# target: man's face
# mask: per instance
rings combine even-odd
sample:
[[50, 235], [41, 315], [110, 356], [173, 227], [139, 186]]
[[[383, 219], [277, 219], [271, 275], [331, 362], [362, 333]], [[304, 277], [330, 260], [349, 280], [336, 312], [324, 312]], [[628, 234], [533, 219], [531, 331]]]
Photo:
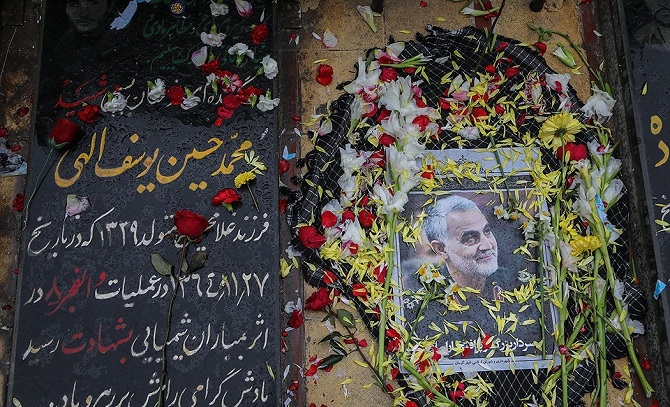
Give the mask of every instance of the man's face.
[[497, 242], [485, 217], [477, 208], [464, 212], [453, 212], [446, 216], [449, 226], [447, 242], [444, 242], [442, 254], [449, 269], [455, 269], [469, 275], [490, 275], [498, 269], [498, 257]]
[[88, 33], [96, 30], [107, 12], [108, 4], [108, 0], [68, 0], [66, 4], [66, 13], [72, 25], [81, 33]]

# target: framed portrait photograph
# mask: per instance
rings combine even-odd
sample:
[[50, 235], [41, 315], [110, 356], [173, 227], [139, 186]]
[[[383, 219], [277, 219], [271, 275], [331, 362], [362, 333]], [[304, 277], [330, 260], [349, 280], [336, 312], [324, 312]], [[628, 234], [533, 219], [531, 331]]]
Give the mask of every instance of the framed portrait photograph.
[[[524, 207], [527, 214], [547, 207], [544, 203], [529, 204], [528, 200], [534, 199], [528, 184], [523, 181], [527, 176], [523, 154], [515, 155], [517, 160], [502, 160], [493, 153], [468, 150], [443, 150], [433, 154], [438, 161], [448, 159], [461, 163], [480, 163], [483, 182], [454, 182], [445, 180], [438, 193], [425, 194], [421, 189], [410, 191], [404, 215], [409, 219], [415, 219], [420, 226], [420, 237], [417, 242], [406, 243], [400, 235], [396, 236], [397, 248], [394, 275], [397, 286], [395, 296], [400, 315], [408, 331], [430, 345], [441, 356], [438, 363], [443, 370], [451, 369], [455, 372], [541, 368], [560, 363], [551, 333], [558, 316], [554, 306], [548, 301], [542, 301], [542, 287], [552, 281], [543, 246], [528, 249], [524, 235], [527, 219], [521, 214], [509, 214], [506, 208], [511, 200]], [[495, 182], [505, 176], [506, 183]]]

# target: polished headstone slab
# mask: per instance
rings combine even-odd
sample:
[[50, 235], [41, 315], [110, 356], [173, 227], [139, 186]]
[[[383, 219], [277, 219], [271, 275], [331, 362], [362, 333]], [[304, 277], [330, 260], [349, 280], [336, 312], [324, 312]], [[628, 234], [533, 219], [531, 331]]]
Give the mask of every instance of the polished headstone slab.
[[[280, 341], [279, 266], [275, 113], [251, 106], [241, 90], [254, 86], [265, 96], [274, 83], [258, 72], [264, 56], [273, 54], [273, 10], [271, 1], [254, 1], [250, 16], [241, 16], [232, 1], [220, 2], [229, 6], [227, 14], [214, 15], [210, 0], [113, 2], [80, 0], [47, 2], [35, 134], [30, 159], [28, 192], [39, 186], [29, 208], [22, 246], [22, 263], [9, 398], [24, 406], [91, 405], [156, 406], [163, 368], [162, 349], [167, 333], [168, 309], [175, 287], [170, 278], [157, 273], [152, 266], [151, 253], [159, 253], [174, 266], [182, 249], [168, 236], [173, 233], [173, 217], [176, 210], [187, 209], [205, 216], [211, 225], [203, 240], [189, 247], [188, 258], [202, 251], [209, 255], [204, 266], [181, 280], [174, 301], [171, 327], [167, 344], [165, 405], [194, 405], [252, 406], [279, 405], [279, 347]], [[218, 190], [233, 186], [236, 175], [252, 170], [253, 155], [268, 166], [253, 182], [238, 189], [243, 201], [232, 212], [209, 203]], [[58, 118], [65, 118], [82, 127], [78, 140], [66, 150], [52, 152], [45, 141]], [[205, 48], [206, 57], [219, 59], [219, 68], [199, 69], [191, 59], [204, 45], [203, 38], [214, 45]], [[90, 209], [78, 214], [66, 204], [70, 194], [90, 201]], [[157, 102], [150, 92], [160, 78], [169, 94]], [[228, 53], [230, 46], [242, 42], [255, 55]], [[252, 26], [267, 25], [270, 38], [251, 35]], [[239, 107], [229, 98], [227, 111], [221, 111], [227, 94], [243, 102]], [[104, 106], [97, 121], [90, 116], [92, 106]], [[183, 14], [175, 16], [171, 7], [183, 7]], [[109, 29], [114, 19], [116, 27], [128, 23], [124, 29]], [[215, 34], [226, 34], [217, 47]]]

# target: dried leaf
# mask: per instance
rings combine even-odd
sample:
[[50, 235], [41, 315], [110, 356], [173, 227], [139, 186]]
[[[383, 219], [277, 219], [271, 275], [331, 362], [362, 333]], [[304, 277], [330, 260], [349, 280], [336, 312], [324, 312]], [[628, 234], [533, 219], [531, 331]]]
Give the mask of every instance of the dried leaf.
[[190, 264], [187, 269], [186, 273], [189, 274], [203, 267], [208, 257], [208, 253], [205, 251], [198, 251], [191, 257]]

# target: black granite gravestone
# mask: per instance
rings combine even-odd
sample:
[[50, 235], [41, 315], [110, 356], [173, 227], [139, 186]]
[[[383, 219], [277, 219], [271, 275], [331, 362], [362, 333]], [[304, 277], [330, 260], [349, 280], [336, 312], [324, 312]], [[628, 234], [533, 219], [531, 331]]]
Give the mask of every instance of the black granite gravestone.
[[664, 284], [670, 284], [670, 226], [670, 183], [668, 182], [670, 134], [670, 100], [668, 96], [668, 84], [670, 80], [670, 71], [667, 66], [670, 59], [670, 10], [664, 2], [636, 0], [622, 2], [622, 8], [625, 12], [625, 23], [628, 41], [626, 54], [630, 68], [633, 103], [632, 108], [634, 116], [645, 187], [647, 208], [653, 233], [652, 239], [659, 284], [656, 294], [664, 311], [665, 324], [670, 336], [670, 291], [660, 291]]
[[[111, 1], [48, 1], [46, 11], [35, 139], [30, 157], [30, 181], [26, 202], [33, 188], [38, 189], [28, 208], [22, 246], [22, 262], [8, 405], [37, 406], [156, 406], [163, 369], [167, 372], [163, 394], [165, 405], [279, 406], [279, 369], [280, 318], [278, 272], [277, 151], [272, 78], [273, 10], [271, 1], [242, 2], [199, 0]], [[189, 260], [194, 253], [208, 253], [204, 267], [182, 278], [173, 304], [165, 364], [161, 358], [168, 331], [168, 309], [176, 284], [152, 268], [151, 253], [159, 253], [174, 266], [182, 249], [172, 240], [174, 212], [185, 208], [209, 218], [210, 228], [202, 240], [189, 246]], [[209, 203], [218, 190], [234, 186], [236, 175], [255, 170], [256, 179], [238, 188], [242, 200], [232, 212]], [[47, 138], [59, 117], [82, 128], [74, 145], [59, 152], [48, 147]], [[160, 79], [166, 92], [161, 99]], [[254, 157], [267, 165], [264, 171]]]

